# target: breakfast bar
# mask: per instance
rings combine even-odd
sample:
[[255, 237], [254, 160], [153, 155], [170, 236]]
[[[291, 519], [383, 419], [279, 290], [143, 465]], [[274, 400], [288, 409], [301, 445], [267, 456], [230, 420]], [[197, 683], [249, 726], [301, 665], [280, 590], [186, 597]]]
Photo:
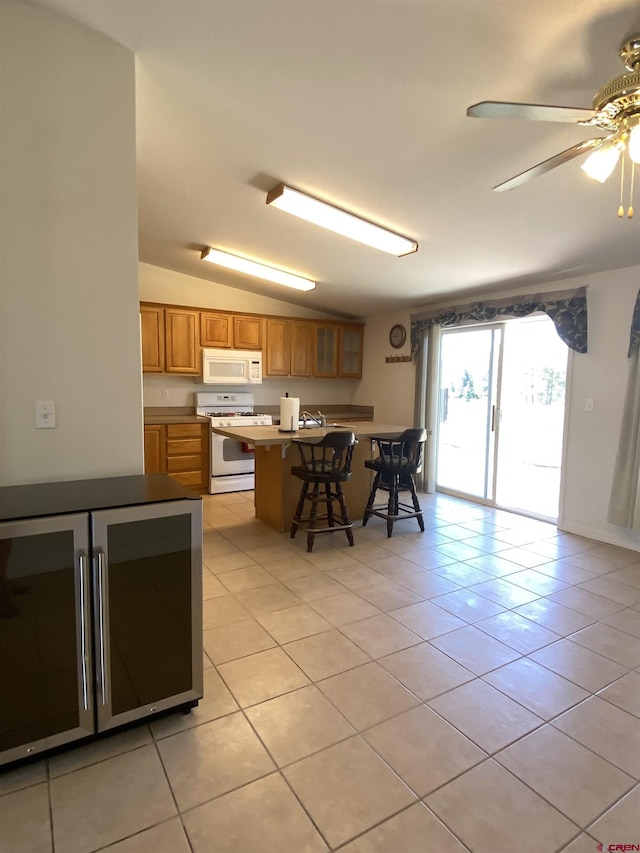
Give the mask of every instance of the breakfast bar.
[[344, 484], [344, 492], [349, 515], [353, 521], [362, 518], [371, 487], [371, 472], [364, 467], [364, 461], [372, 456], [370, 437], [374, 435], [402, 433], [406, 426], [367, 421], [351, 424], [329, 425], [325, 428], [308, 428], [293, 432], [280, 432], [278, 426], [270, 426], [214, 428], [215, 432], [255, 447], [255, 516], [280, 532], [289, 531], [300, 492], [300, 483], [291, 473], [291, 466], [299, 463], [299, 453], [292, 439], [319, 440], [336, 429], [354, 432], [359, 443], [355, 447], [352, 463], [352, 479]]

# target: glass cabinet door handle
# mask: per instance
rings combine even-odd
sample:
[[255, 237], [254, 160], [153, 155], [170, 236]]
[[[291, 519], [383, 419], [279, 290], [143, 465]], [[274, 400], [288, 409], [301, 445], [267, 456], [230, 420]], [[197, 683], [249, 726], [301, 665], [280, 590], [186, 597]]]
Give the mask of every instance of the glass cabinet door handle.
[[86, 552], [80, 552], [79, 556], [80, 626], [81, 659], [82, 677], [83, 707], [85, 711], [89, 710], [88, 659], [88, 654], [89, 644], [87, 638], [87, 627], [89, 623], [88, 601], [87, 592], [89, 587], [88, 578], [88, 562]]
[[97, 549], [95, 553], [97, 565], [97, 585], [98, 607], [98, 634], [101, 696], [103, 705], [109, 705], [107, 674], [106, 669], [106, 639], [105, 632], [106, 618], [105, 563], [105, 557], [104, 553], [101, 549]]

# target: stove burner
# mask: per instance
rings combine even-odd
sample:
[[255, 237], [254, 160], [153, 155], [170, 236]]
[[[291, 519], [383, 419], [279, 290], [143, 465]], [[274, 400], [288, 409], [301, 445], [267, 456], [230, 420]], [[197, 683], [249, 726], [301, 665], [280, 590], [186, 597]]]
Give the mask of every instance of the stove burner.
[[205, 416], [212, 417], [258, 417], [262, 415], [255, 413], [247, 411], [242, 412], [228, 411], [222, 412], [205, 412]]

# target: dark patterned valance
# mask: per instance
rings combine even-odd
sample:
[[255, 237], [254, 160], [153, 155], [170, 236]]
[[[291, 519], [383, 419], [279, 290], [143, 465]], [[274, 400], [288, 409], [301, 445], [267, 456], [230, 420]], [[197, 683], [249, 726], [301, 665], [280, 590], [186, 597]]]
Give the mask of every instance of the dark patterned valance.
[[631, 358], [640, 346], [640, 290], [637, 296], [632, 319], [630, 334], [630, 340], [628, 353], [628, 357]]
[[[414, 355], [421, 346], [426, 330], [433, 325], [450, 327], [469, 322], [492, 322], [504, 317], [524, 317], [536, 312], [543, 312], [553, 320], [558, 334], [562, 341], [575, 351], [581, 353], [587, 353], [587, 310], [586, 287], [582, 287], [575, 290], [515, 297], [478, 303], [441, 310], [431, 315], [423, 313], [411, 321], [411, 351]], [[637, 304], [639, 337], [637, 343], [640, 343], [640, 311]]]

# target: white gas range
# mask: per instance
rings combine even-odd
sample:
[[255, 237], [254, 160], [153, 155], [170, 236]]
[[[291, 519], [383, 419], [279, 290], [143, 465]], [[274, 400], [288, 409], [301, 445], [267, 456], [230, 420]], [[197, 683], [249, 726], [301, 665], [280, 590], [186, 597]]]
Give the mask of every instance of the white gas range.
[[[212, 432], [210, 444], [210, 493], [214, 494], [253, 489], [255, 464], [253, 450], [246, 445], [233, 439]], [[212, 429], [216, 427], [244, 425], [272, 425], [272, 416], [254, 412], [254, 403], [253, 394], [246, 392], [214, 393], [196, 393], [196, 415], [210, 417]]]

